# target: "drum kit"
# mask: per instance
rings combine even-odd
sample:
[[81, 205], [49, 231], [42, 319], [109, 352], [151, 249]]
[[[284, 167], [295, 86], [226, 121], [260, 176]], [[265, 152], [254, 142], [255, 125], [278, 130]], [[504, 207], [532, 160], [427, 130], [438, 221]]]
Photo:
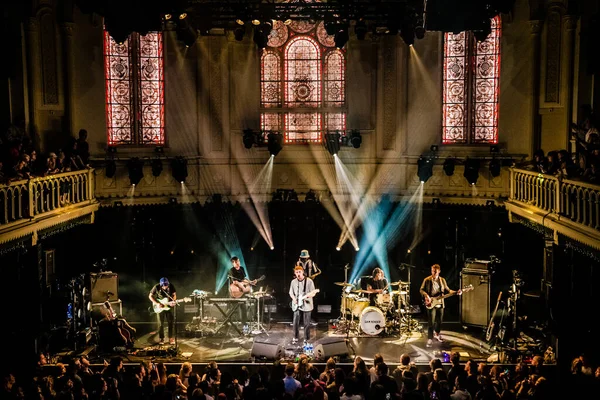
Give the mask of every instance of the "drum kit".
[[335, 285], [342, 287], [341, 308], [338, 327], [348, 335], [363, 334], [370, 336], [376, 336], [382, 334], [395, 335], [408, 335], [412, 332], [420, 331], [421, 329], [417, 321], [412, 318], [414, 308], [410, 306], [410, 282], [399, 281], [390, 283], [383, 293], [377, 293], [375, 297], [375, 305], [371, 305], [370, 296], [375, 291], [366, 289], [354, 289], [355, 285], [345, 282], [334, 282]]

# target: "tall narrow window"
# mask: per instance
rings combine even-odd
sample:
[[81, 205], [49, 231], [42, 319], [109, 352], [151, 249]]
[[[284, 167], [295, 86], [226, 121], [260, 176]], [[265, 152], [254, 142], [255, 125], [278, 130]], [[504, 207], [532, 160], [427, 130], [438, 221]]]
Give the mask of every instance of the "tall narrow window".
[[275, 131], [282, 132], [286, 143], [322, 143], [324, 133], [330, 131], [346, 131], [345, 67], [345, 51], [335, 48], [333, 36], [327, 35], [323, 22], [313, 23], [306, 21], [296, 21], [287, 26], [280, 21], [276, 21], [261, 57], [261, 130], [266, 131]]
[[145, 35], [132, 33], [126, 41], [121, 44], [116, 43], [106, 30], [104, 40], [107, 133], [108, 145], [163, 145], [165, 141], [164, 92], [163, 36], [161, 32], [151, 32]]
[[501, 21], [499, 15], [491, 20], [491, 32], [485, 41], [478, 42], [472, 32], [450, 33], [445, 33], [444, 52], [444, 68], [442, 142], [446, 144], [470, 144], [487, 143], [494, 144], [498, 142], [498, 106], [500, 63], [500, 49]]

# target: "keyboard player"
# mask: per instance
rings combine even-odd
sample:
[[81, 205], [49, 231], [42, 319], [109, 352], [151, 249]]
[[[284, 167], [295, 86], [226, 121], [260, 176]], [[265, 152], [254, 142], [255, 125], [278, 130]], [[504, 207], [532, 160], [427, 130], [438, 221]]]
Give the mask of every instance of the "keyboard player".
[[[230, 288], [228, 296], [238, 298], [241, 296], [244, 297], [250, 292], [245, 289], [250, 287], [244, 270], [241, 267], [240, 261], [238, 257], [235, 256], [230, 259], [232, 266], [229, 271]], [[247, 323], [247, 306], [245, 302], [239, 305], [241, 313], [241, 321], [243, 328], [244, 333], [250, 332]]]

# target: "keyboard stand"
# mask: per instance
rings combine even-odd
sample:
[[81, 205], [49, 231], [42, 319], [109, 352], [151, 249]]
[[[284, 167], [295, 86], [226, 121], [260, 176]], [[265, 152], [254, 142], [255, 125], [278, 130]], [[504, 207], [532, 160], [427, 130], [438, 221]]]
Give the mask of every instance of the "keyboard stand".
[[228, 311], [224, 311], [217, 302], [213, 303], [213, 304], [220, 312], [224, 317], [224, 320], [220, 324], [215, 330], [215, 333], [217, 333], [223, 329], [227, 325], [233, 327], [238, 333], [241, 337], [243, 334], [243, 332], [239, 330], [237, 326], [231, 320], [234, 313], [240, 308], [241, 302], [235, 302], [230, 306]]

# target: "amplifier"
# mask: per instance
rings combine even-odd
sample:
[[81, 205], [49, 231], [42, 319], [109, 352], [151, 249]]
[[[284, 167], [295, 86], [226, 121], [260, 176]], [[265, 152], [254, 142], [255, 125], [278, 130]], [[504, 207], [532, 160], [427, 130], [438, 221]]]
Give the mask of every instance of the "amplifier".
[[469, 259], [465, 260], [465, 264], [464, 268], [468, 270], [488, 271], [490, 262], [492, 261], [487, 260]]
[[90, 281], [91, 303], [102, 303], [108, 300], [112, 302], [119, 299], [118, 292], [118, 276], [116, 273], [108, 272], [104, 272], [100, 273], [90, 273]]

